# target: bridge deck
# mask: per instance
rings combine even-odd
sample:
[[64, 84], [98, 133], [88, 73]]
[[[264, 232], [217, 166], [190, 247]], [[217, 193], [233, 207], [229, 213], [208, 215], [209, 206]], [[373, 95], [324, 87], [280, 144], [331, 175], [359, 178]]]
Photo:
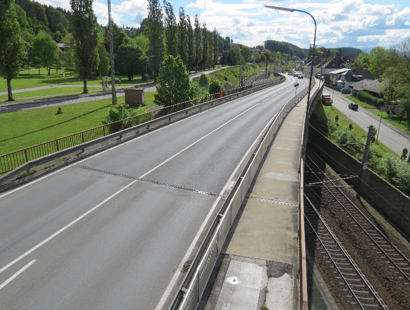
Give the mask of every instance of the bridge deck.
[[[299, 287], [298, 275], [299, 271], [298, 230], [299, 202], [298, 196], [300, 159], [302, 148], [302, 139], [307, 100], [307, 95], [289, 114], [283, 124], [258, 172], [225, 243], [220, 260], [220, 269], [209, 298], [207, 304], [202, 306], [207, 310], [212, 309], [260, 309], [264, 304], [269, 309], [298, 309]], [[317, 82], [312, 93], [320, 86]]]

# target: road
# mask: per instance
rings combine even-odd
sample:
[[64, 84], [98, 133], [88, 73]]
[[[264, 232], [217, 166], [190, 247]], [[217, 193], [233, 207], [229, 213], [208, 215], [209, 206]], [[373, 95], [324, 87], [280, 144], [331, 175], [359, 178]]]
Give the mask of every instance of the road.
[[[0, 309], [40, 309], [160, 309], [169, 296], [173, 296], [183, 276], [180, 271], [185, 262], [192, 258], [217, 210], [218, 203], [226, 196], [234, 182], [239, 163], [248, 153], [251, 146], [272, 118], [294, 94], [294, 79], [288, 77], [286, 82], [192, 116], [80, 161], [0, 196]], [[300, 91], [308, 80], [302, 80]]]
[[[59, 98], [33, 101], [1, 104], [0, 107], [0, 113], [6, 113], [34, 109], [57, 106], [61, 106], [92, 101], [106, 99], [111, 99], [112, 96], [111, 93], [107, 93], [103, 94], [99, 93], [97, 94], [76, 96]], [[83, 85], [49, 85], [45, 86], [23, 89], [14, 91], [14, 93], [20, 93], [29, 91], [49, 89], [51, 88], [78, 87], [83, 87]], [[153, 84], [148, 84], [146, 85], [139, 85], [139, 88], [143, 88], [145, 92], [152, 92], [156, 91], [156, 86]], [[215, 71], [227, 68], [228, 67], [224, 67], [216, 69], [210, 70], [192, 74], [190, 76], [191, 80], [196, 77], [200, 76], [202, 73], [209, 74]], [[123, 88], [122, 90], [117, 90], [117, 97], [123, 97], [125, 96]], [[7, 94], [7, 92], [0, 92], [0, 94]], [[90, 87], [96, 85], [89, 85]]]
[[[372, 116], [370, 111], [366, 111], [366, 109], [359, 107], [359, 111], [354, 111], [348, 108], [348, 105], [351, 101], [348, 100], [345, 95], [337, 91], [325, 87], [326, 91], [332, 94], [333, 102], [333, 106], [350, 119], [356, 124], [367, 132], [369, 125], [373, 125], [378, 130], [380, 121], [377, 117]], [[397, 154], [401, 155], [404, 148], [410, 149], [410, 140], [405, 136], [392, 129], [393, 125], [386, 125], [382, 122], [380, 125], [380, 128], [378, 137], [379, 141], [385, 145]]]

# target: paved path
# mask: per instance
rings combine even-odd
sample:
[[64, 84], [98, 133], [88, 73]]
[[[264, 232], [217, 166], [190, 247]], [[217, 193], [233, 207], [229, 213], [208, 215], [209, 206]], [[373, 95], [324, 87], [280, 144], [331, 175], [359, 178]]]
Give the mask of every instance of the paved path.
[[410, 135], [401, 130], [395, 126], [381, 119], [381, 125], [379, 116], [372, 114], [371, 110], [359, 107], [358, 111], [354, 111], [348, 108], [348, 104], [351, 102], [344, 94], [325, 87], [326, 91], [332, 94], [333, 98], [333, 106], [360, 127], [367, 132], [369, 125], [373, 125], [377, 130], [380, 127], [378, 138], [383, 144], [399, 155], [401, 155], [404, 148], [410, 149]]
[[237, 177], [238, 165], [267, 123], [293, 95], [293, 82], [288, 80], [284, 83], [232, 101], [161, 128], [65, 167], [40, 179], [0, 196], [0, 309], [99, 309], [154, 309], [177, 291], [184, 275], [181, 270], [186, 261], [191, 260], [218, 211], [217, 205], [230, 191]]
[[[0, 104], [0, 113], [4, 113], [49, 107], [56, 106], [60, 106], [79, 103], [112, 98], [111, 92], [104, 92], [106, 93], [92, 94], [88, 94], [47, 99], [21, 102], [13, 102]], [[44, 86], [17, 90], [14, 92], [21, 92], [62, 87], [83, 87], [83, 85], [54, 85], [50, 86]], [[152, 83], [145, 83], [143, 84], [138, 84], [138, 88], [143, 88], [145, 92], [152, 92], [156, 91], [156, 86]], [[223, 67], [221, 68], [195, 73], [190, 75], [191, 80], [196, 77], [201, 75], [203, 73], [208, 74], [228, 67]], [[119, 86], [121, 87], [116, 86], [117, 92], [117, 97], [124, 97], [124, 88], [129, 86]], [[101, 85], [98, 86], [94, 85], [88, 85], [91, 87], [101, 87]], [[53, 96], [59, 96], [57, 94]]]

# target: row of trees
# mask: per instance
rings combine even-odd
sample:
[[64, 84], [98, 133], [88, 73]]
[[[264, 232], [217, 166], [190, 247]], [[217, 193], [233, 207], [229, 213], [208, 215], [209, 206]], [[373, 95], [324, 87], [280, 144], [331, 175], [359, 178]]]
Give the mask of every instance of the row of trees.
[[395, 101], [400, 100], [400, 104], [404, 110], [405, 117], [407, 117], [407, 120], [410, 124], [410, 36], [399, 42], [392, 47], [388, 49], [381, 47], [374, 48], [369, 52], [364, 52], [358, 56], [352, 65], [352, 67], [369, 71], [374, 79], [379, 79], [386, 88], [383, 92], [383, 96], [386, 101]]

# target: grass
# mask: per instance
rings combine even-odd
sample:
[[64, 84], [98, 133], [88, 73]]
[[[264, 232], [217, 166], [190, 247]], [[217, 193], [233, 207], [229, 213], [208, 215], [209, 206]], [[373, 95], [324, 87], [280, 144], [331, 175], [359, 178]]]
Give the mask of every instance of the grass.
[[[338, 115], [338, 125], [348, 128], [351, 123], [354, 129], [351, 129], [360, 136], [367, 136], [367, 132], [365, 131], [354, 123], [347, 117], [333, 106], [323, 105], [320, 101], [316, 107], [311, 120], [312, 125], [314, 126], [327, 136], [328, 136], [327, 119], [335, 119]], [[391, 150], [386, 146], [379, 141], [375, 141], [374, 145], [381, 156], [384, 156], [388, 154], [398, 155]]]
[[376, 111], [372, 111], [372, 113], [380, 117], [380, 113], [381, 113], [382, 119], [390, 123], [400, 129], [408, 133], [410, 133], [410, 126], [409, 122], [405, 119], [402, 119], [402, 117], [397, 115], [390, 115], [385, 112]]
[[[11, 81], [12, 90], [36, 87], [50, 85], [61, 85], [65, 84], [68, 85], [83, 85], [83, 82], [81, 78], [77, 76], [74, 71], [71, 75], [67, 71], [64, 78], [61, 69], [57, 75], [53, 69], [50, 76], [47, 75], [47, 71], [45, 69], [41, 69], [38, 75], [38, 69], [34, 70], [26, 71], [21, 71], [20, 75], [15, 78]], [[127, 86], [143, 83], [141, 76], [134, 76], [134, 80], [128, 81], [127, 76], [123, 75], [116, 75], [116, 86]], [[91, 79], [87, 80], [87, 85], [102, 85], [102, 78], [96, 77]], [[7, 91], [7, 84], [5, 79], [0, 78], [0, 92]], [[121, 77], [121, 84], [119, 85], [118, 78]], [[108, 77], [108, 84], [112, 80]], [[153, 79], [149, 79], [149, 83], [153, 81]]]
[[375, 106], [364, 102], [360, 100], [353, 96], [347, 96], [348, 99], [358, 104], [362, 107], [368, 109], [378, 109], [378, 106]]
[[[0, 154], [4, 154], [58, 138], [85, 130], [102, 125], [101, 121], [107, 116], [111, 106], [111, 99], [100, 100], [82, 103], [60, 106], [62, 110], [62, 114], [57, 114], [58, 106], [47, 108], [29, 110], [14, 112], [0, 114]], [[154, 104], [154, 96], [155, 92], [147, 92], [145, 95], [145, 107], [139, 108], [138, 113], [144, 113], [146, 109]], [[125, 103], [125, 97], [117, 97], [118, 103]], [[135, 109], [131, 106], [130, 109]]]
[[[12, 98], [16, 100], [16, 101], [20, 101], [17, 99], [21, 99], [29, 97], [34, 97], [47, 96], [56, 94], [60, 95], [63, 94], [78, 95], [82, 94], [83, 87], [56, 87], [54, 88], [46, 89], [26, 92], [18, 93], [14, 93]], [[8, 99], [8, 95], [0, 95], [0, 103], [5, 101], [10, 102], [6, 99]], [[87, 88], [89, 88], [89, 92], [96, 90], [98, 90], [102, 91], [102, 87], [91, 87], [91, 86]], [[37, 99], [39, 98], [34, 98]]]

